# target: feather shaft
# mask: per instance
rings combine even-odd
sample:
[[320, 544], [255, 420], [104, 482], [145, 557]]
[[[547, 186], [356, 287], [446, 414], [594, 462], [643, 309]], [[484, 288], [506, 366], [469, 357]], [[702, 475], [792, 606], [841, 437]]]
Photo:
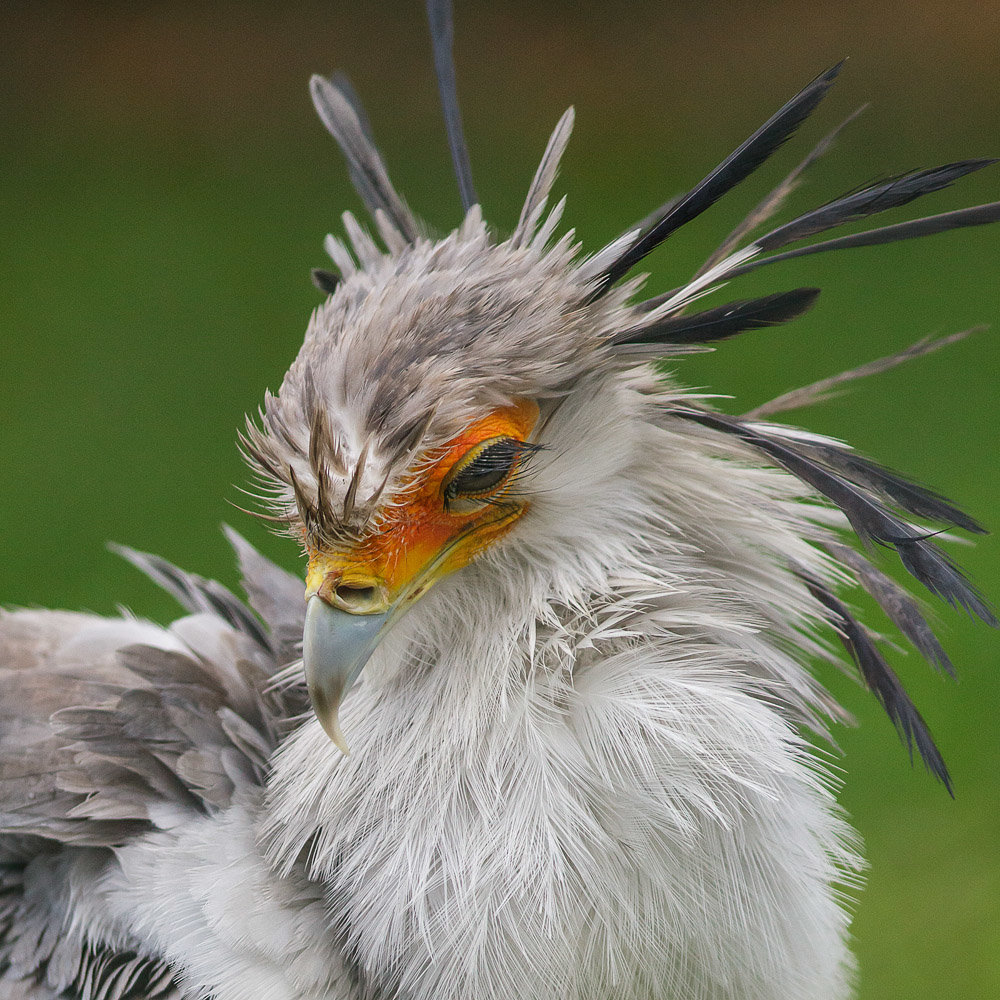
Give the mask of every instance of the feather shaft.
[[957, 342], [974, 333], [981, 331], [986, 327], [974, 327], [938, 338], [926, 337], [897, 352], [833, 375], [780, 395], [742, 414], [743, 420], [761, 420], [782, 412], [808, 406], [832, 397], [839, 386], [855, 380], [882, 373], [906, 362], [933, 352]]

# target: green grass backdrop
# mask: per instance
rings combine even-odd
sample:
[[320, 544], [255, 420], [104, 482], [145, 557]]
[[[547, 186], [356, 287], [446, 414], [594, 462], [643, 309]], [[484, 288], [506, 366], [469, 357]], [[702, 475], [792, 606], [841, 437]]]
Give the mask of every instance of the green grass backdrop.
[[[113, 538], [235, 585], [235, 573], [217, 525], [229, 520], [278, 560], [295, 567], [295, 551], [230, 506], [244, 477], [234, 445], [235, 430], [293, 358], [317, 294], [307, 279], [342, 208], [359, 208], [332, 142], [314, 118], [305, 86], [311, 72], [345, 68], [363, 95], [397, 185], [414, 207], [442, 231], [460, 217], [437, 105], [420, 3], [253, 2], [205, 4], [13, 4], [0, 15], [0, 217], [3, 233], [0, 293], [0, 603], [114, 610], [119, 603], [163, 621], [175, 612], [168, 600], [103, 548]], [[801, 85], [844, 55], [851, 58], [833, 95], [762, 180], [753, 179], [649, 258], [650, 289], [666, 289], [690, 273], [747, 208], [832, 125], [864, 101], [874, 102], [811, 175], [796, 204], [806, 208], [857, 184], [902, 169], [1000, 153], [1000, 91], [994, 53], [1000, 18], [992, 3], [721, 3], [458, 3], [456, 51], [474, 173], [487, 215], [501, 231], [511, 228], [549, 131], [566, 105], [577, 105], [577, 127], [557, 190], [570, 194], [566, 219], [592, 249], [704, 174]], [[913, 655], [895, 659], [954, 771], [956, 802], [909, 762], [873, 699], [837, 676], [828, 679], [862, 724], [840, 734], [846, 780], [843, 800], [867, 842], [872, 870], [855, 919], [863, 1000], [990, 1000], [1000, 985], [1000, 636], [942, 608], [944, 640], [962, 674], [959, 685], [943, 682]], [[815, 311], [789, 327], [757, 332], [679, 366], [688, 382], [734, 396], [736, 410], [932, 334], [1000, 320], [999, 227], [805, 260], [743, 280], [733, 297], [815, 283], [826, 290]], [[1000, 529], [998, 450], [1000, 328], [879, 378], [791, 419], [839, 437], [957, 498], [987, 525]], [[994, 170], [920, 203], [929, 213], [1000, 198], [1000, 175]], [[1000, 545], [988, 538], [959, 555], [987, 592], [1000, 599]]]

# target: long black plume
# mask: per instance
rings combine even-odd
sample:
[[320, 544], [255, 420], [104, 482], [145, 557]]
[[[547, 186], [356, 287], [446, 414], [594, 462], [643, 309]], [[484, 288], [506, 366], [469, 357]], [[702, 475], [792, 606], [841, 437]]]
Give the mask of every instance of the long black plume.
[[827, 466], [835, 470], [852, 482], [876, 493], [913, 515], [955, 526], [976, 534], [987, 534], [984, 527], [942, 495], [920, 484], [909, 481], [893, 471], [852, 451], [830, 445], [807, 445], [803, 445], [803, 450], [816, 456]]
[[995, 163], [995, 159], [977, 159], [948, 164], [934, 168], [912, 172], [870, 185], [837, 198], [777, 228], [754, 242], [764, 251], [769, 251], [852, 221], [893, 208], [902, 206], [924, 195], [947, 187], [961, 177]]
[[[807, 255], [837, 250], [881, 245], [943, 233], [951, 230], [1000, 222], [1000, 201], [997, 201], [869, 230], [828, 240], [754, 260], [727, 271], [724, 277], [728, 279], [748, 273], [759, 267]], [[650, 308], [654, 307], [663, 296], [651, 301]]]
[[617, 281], [676, 230], [702, 213], [724, 194], [741, 182], [781, 146], [818, 105], [833, 83], [842, 66], [841, 62], [816, 78], [785, 105], [698, 184], [678, 200], [657, 220], [607, 269], [594, 293], [595, 298], [603, 294]]
[[914, 746], [930, 772], [941, 781], [952, 797], [953, 793], [949, 772], [927, 725], [907, 693], [900, 680], [882, 655], [872, 637], [864, 626], [854, 618], [843, 603], [818, 581], [805, 574], [800, 574], [813, 596], [828, 610], [831, 623], [836, 628], [845, 647], [855, 662], [867, 686], [882, 705], [908, 750], [912, 761]]
[[975, 616], [994, 628], [1000, 625], [993, 611], [980, 592], [971, 583], [949, 557], [937, 546], [925, 539], [909, 539], [896, 544], [896, 548], [907, 571], [922, 582], [931, 592], [954, 607], [963, 609], [971, 616]]
[[832, 148], [841, 131], [858, 117], [868, 106], [863, 104], [817, 143], [804, 159], [795, 166], [776, 187], [771, 190], [732, 231], [700, 267], [696, 277], [708, 271], [735, 250], [753, 232], [779, 211], [787, 199], [800, 184], [803, 174], [807, 171]]
[[954, 667], [924, 616], [918, 604], [905, 588], [883, 572], [856, 550], [844, 544], [830, 542], [823, 545], [840, 563], [850, 568], [863, 588], [871, 595], [888, 617], [930, 664], [954, 678], [956, 674]]
[[463, 206], [466, 211], [478, 201], [473, 185], [471, 167], [463, 129], [458, 99], [453, 56], [453, 20], [450, 0], [427, 0], [427, 11], [432, 41], [434, 62], [450, 149]]
[[737, 437], [766, 454], [797, 477], [833, 502], [845, 514], [860, 539], [892, 546], [903, 540], [923, 538], [924, 534], [891, 513], [882, 503], [840, 475], [826, 468], [788, 439], [768, 435], [758, 428], [749, 426], [736, 419], [709, 411], [685, 408], [671, 411], [683, 418]]
[[812, 306], [819, 294], [820, 289], [807, 287], [750, 300], [735, 301], [720, 307], [687, 316], [674, 316], [619, 334], [612, 342], [616, 345], [629, 345], [655, 343], [682, 344], [707, 343], [724, 339], [748, 330], [780, 324], [798, 317]]
[[[679, 417], [737, 437], [763, 453], [828, 499], [841, 510], [860, 539], [895, 548], [905, 568], [933, 594], [994, 626], [998, 624], [996, 616], [981, 594], [941, 550], [929, 540], [930, 534], [901, 519], [878, 498], [880, 493], [887, 494], [894, 503], [903, 506], [898, 497], [903, 497], [909, 505], [942, 510], [942, 520], [950, 524], [967, 516], [942, 499], [914, 484], [908, 484], [913, 496], [898, 487], [902, 480], [890, 473], [895, 482], [883, 480], [877, 465], [868, 470], [856, 465], [850, 472], [856, 483], [825, 463], [830, 456], [811, 441], [795, 441], [786, 435], [770, 434], [760, 425], [748, 424], [730, 416], [690, 407], [676, 407], [669, 412]], [[897, 495], [888, 495], [887, 486]]]

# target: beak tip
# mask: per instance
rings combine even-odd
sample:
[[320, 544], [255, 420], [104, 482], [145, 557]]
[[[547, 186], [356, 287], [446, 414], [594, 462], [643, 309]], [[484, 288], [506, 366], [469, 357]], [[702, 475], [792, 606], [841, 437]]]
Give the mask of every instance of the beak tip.
[[339, 710], [342, 694], [339, 690], [332, 693], [309, 683], [308, 688], [313, 707], [314, 714], [325, 732], [330, 739], [345, 756], [350, 752], [339, 723]]
[[318, 716], [320, 722], [324, 730], [330, 739], [345, 757], [350, 755], [350, 749], [345, 739], [339, 723], [339, 713], [335, 710], [327, 716]]
[[331, 606], [315, 595], [308, 600], [303, 638], [303, 666], [308, 690], [314, 713], [328, 736], [345, 756], [350, 753], [339, 723], [339, 708], [343, 697], [357, 678], [368, 659], [389, 616], [389, 612], [365, 615], [355, 615]]

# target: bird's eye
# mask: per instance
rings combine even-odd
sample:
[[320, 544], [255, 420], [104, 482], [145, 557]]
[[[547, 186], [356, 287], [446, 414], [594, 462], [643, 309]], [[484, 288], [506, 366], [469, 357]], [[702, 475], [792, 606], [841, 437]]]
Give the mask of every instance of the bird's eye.
[[444, 497], [449, 502], [460, 499], [482, 499], [491, 496], [508, 480], [526, 446], [523, 442], [508, 437], [500, 437], [484, 441], [469, 452], [452, 470], [444, 483]]

